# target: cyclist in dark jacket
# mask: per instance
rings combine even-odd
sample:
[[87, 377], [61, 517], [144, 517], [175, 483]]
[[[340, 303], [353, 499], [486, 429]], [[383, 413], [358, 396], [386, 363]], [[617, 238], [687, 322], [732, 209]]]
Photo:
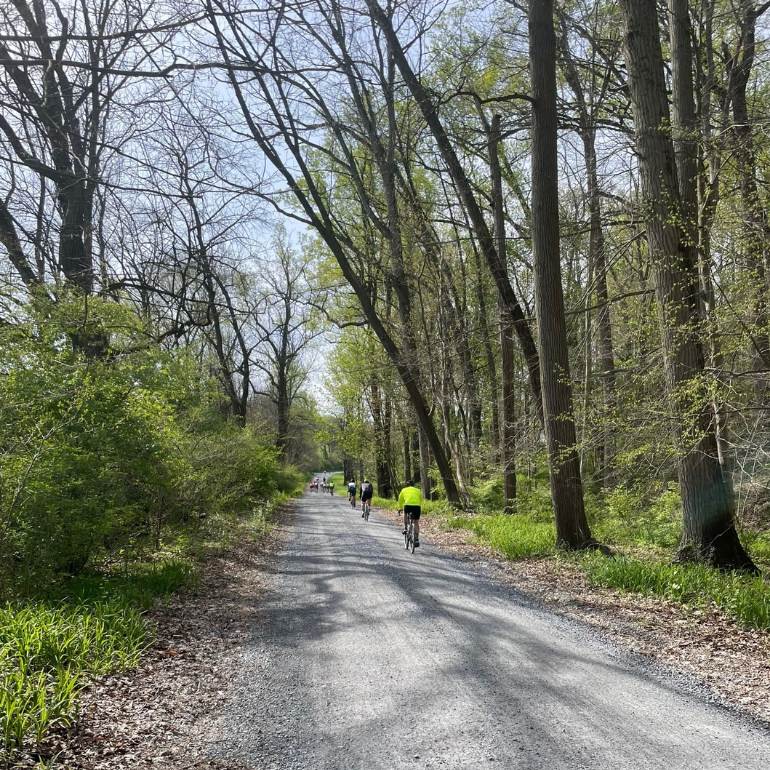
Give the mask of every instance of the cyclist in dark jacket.
[[[366, 478], [361, 485], [360, 492], [360, 496], [362, 504], [368, 501], [370, 503], [373, 496], [373, 487], [371, 483]], [[364, 517], [364, 513], [362, 513], [362, 517]]]

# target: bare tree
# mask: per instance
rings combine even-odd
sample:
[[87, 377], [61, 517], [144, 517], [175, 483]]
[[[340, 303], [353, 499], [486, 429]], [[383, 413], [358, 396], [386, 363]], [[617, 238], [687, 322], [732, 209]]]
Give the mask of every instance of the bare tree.
[[253, 358], [255, 367], [261, 374], [268, 388], [255, 387], [255, 393], [267, 396], [276, 409], [276, 445], [282, 458], [285, 458], [291, 435], [292, 406], [306, 382], [308, 373], [307, 362], [303, 360], [311, 343], [322, 331], [316, 320], [313, 305], [314, 291], [308, 276], [309, 263], [292, 249], [285, 230], [279, 228], [273, 240], [273, 255], [260, 266], [260, 297], [255, 309], [252, 321], [256, 332], [256, 341]]

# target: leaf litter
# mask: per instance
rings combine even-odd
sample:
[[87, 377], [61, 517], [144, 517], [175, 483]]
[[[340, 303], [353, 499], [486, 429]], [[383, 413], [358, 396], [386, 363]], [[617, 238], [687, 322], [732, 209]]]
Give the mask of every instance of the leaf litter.
[[237, 672], [238, 650], [249, 637], [249, 629], [258, 611], [258, 603], [286, 536], [292, 503], [288, 503], [275, 513], [275, 526], [256, 542], [244, 542], [201, 563], [201, 578], [198, 591], [173, 594], [147, 614], [148, 621], [155, 627], [155, 639], [136, 670], [93, 679], [81, 694], [78, 718], [73, 727], [53, 729], [37, 753], [30, 750], [18, 754], [12, 768], [39, 767], [42, 760], [58, 770], [139, 770], [143, 768], [167, 768], [171, 770], [239, 770], [243, 766], [209, 759], [204, 752], [216, 733], [216, 721], [223, 711], [229, 688]]
[[[205, 747], [216, 737], [217, 725], [237, 670], [239, 649], [249, 637], [248, 630], [258, 613], [258, 603], [290, 529], [291, 503], [278, 512], [276, 526], [257, 542], [245, 542], [201, 564], [201, 582], [197, 593], [178, 593], [149, 613], [149, 619], [156, 627], [156, 638], [135, 671], [93, 679], [81, 696], [79, 718], [73, 727], [52, 730], [38, 755], [29, 751], [18, 756], [13, 768], [38, 767], [41, 759], [62, 770], [134, 770], [163, 767], [172, 770], [242, 770], [245, 766], [208, 759]], [[491, 569], [498, 578], [561, 614], [598, 629], [631, 652], [646, 656], [702, 682], [718, 696], [765, 726], [770, 728], [770, 634], [742, 627], [715, 608], [690, 608], [658, 598], [589, 586], [583, 572], [575, 565], [552, 557], [512, 561], [471, 539], [465, 531], [445, 528], [436, 517], [423, 517], [420, 532], [426, 543]], [[397, 513], [381, 510], [397, 527], [402, 524]]]

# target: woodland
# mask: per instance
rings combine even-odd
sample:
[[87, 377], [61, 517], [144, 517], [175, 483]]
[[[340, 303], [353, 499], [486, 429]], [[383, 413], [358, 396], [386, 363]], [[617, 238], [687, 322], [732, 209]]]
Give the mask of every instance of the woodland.
[[[685, 568], [720, 596], [725, 606], [752, 591], [755, 626], [770, 628], [770, 605], [761, 570], [770, 563], [770, 282], [769, 3], [746, 0], [7, 0], [0, 9], [0, 600], [0, 742], [8, 755], [74, 714], [78, 677], [132, 665], [144, 644], [141, 607], [195, 578], [192, 557], [268, 520], [271, 509], [322, 467], [373, 482], [384, 507], [408, 481], [421, 486], [427, 507], [512, 555], [583, 552], [597, 571], [603, 554], [630, 547], [637, 573], [654, 563], [660, 592], [681, 588]], [[67, 626], [66, 655], [46, 642]], [[16, 666], [21, 647], [38, 650], [29, 665]], [[108, 633], [104, 639], [88, 625], [97, 614]]]

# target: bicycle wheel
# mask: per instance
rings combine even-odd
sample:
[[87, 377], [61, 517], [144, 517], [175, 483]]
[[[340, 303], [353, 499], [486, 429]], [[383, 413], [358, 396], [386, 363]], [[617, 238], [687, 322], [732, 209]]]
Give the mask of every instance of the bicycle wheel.
[[369, 504], [368, 502], [364, 504], [364, 515], [365, 521], [367, 521], [368, 523], [370, 508]]
[[410, 549], [413, 554], [415, 550], [415, 539], [414, 534], [412, 531], [412, 535], [410, 538]]

